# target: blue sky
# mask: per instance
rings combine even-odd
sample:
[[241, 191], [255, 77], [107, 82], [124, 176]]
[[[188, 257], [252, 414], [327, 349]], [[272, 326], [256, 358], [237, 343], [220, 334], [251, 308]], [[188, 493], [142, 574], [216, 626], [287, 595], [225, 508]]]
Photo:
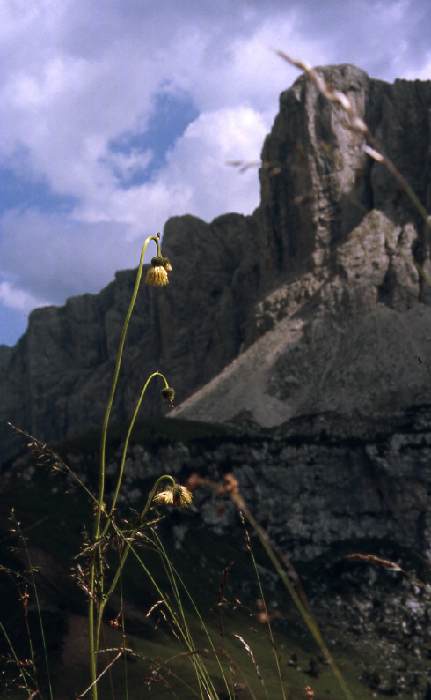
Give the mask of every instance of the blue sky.
[[314, 65], [351, 61], [379, 79], [431, 78], [431, 9], [428, 0], [370, 1], [300, 0], [219, 0], [215, 3], [204, 0], [159, 0], [156, 4], [139, 0], [31, 0], [0, 0], [0, 343], [13, 344], [25, 329], [29, 311], [36, 307], [63, 303], [69, 295], [97, 291], [111, 280], [116, 270], [136, 266], [141, 240], [150, 233], [161, 230], [169, 216], [190, 213], [207, 220], [227, 211], [250, 213], [259, 203], [257, 171], [252, 169], [241, 175], [225, 164], [228, 159], [258, 160], [263, 140], [277, 112], [279, 93], [291, 84], [298, 74], [270, 50], [278, 47]]

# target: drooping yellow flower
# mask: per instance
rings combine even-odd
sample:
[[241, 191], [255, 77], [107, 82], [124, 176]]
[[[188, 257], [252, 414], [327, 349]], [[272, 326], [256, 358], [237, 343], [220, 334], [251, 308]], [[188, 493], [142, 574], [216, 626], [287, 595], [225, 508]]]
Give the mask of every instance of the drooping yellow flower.
[[159, 287], [166, 286], [169, 282], [168, 274], [166, 268], [165, 270], [164, 258], [160, 256], [157, 256], [151, 259], [151, 264], [147, 272], [146, 279], [146, 284], [150, 286], [155, 286]]
[[192, 503], [193, 497], [191, 492], [186, 487], [176, 484], [176, 485], [158, 493], [153, 499], [154, 502], [159, 505], [173, 505], [182, 508], [188, 507]]

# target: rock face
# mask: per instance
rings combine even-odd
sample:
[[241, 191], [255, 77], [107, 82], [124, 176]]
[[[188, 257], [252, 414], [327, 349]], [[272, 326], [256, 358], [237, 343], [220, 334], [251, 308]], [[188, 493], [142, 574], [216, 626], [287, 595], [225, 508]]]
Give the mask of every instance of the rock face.
[[[429, 271], [429, 253], [424, 241], [423, 224], [383, 165], [369, 159], [363, 151], [363, 138], [348, 128], [342, 112], [317, 94], [315, 86], [301, 78], [281, 97], [280, 112], [263, 148], [262, 160], [280, 167], [278, 175], [271, 175], [271, 169], [261, 169], [261, 205], [259, 210], [263, 246], [260, 250], [262, 292], [252, 311], [246, 335], [247, 349], [206, 386], [187, 399], [173, 414], [203, 420], [228, 420], [247, 414], [261, 425], [272, 426], [299, 415], [331, 410], [347, 415], [370, 415], [430, 400], [431, 322], [428, 287], [418, 269]], [[345, 94], [382, 144], [382, 150], [396, 163], [423, 202], [429, 204], [431, 83], [396, 81], [393, 86], [371, 79], [363, 72], [349, 65], [322, 69], [326, 81]]]
[[[261, 205], [250, 217], [227, 213], [208, 224], [191, 216], [169, 219], [164, 230], [164, 250], [175, 266], [168, 289], [142, 289], [131, 329], [114, 418], [124, 422], [129, 416], [145, 376], [156, 367], [167, 372], [181, 403], [177, 413], [190, 418], [224, 421], [246, 414], [260, 425], [277, 425], [294, 416], [328, 410], [360, 415], [384, 411], [389, 401], [394, 408], [430, 401], [431, 315], [427, 289], [416, 268], [419, 263], [428, 271], [429, 261], [419, 218], [390, 175], [363, 152], [361, 136], [349, 129], [340, 110], [324, 100], [303, 76], [281, 96], [280, 112], [263, 147], [263, 161], [272, 165], [261, 169]], [[4, 420], [12, 420], [46, 440], [57, 440], [99, 425], [109, 388], [115, 349], [134, 280], [134, 272], [121, 272], [102, 293], [71, 298], [64, 307], [40, 309], [31, 314], [28, 330], [14, 349], [0, 349], [2, 459], [6, 459], [12, 448]], [[348, 64], [320, 69], [332, 86], [346, 94], [425, 204], [429, 195], [431, 82], [397, 81], [391, 86]], [[148, 413], [161, 411], [156, 390], [144, 410]]]
[[[168, 221], [165, 228], [164, 251], [174, 261], [175, 269], [169, 289], [158, 289], [142, 286], [130, 327], [123, 368], [113, 419], [123, 422], [129, 419], [143, 383], [150, 372], [159, 369], [167, 374], [180, 400], [197, 387], [204, 384], [238, 353], [242, 341], [247, 308], [245, 293], [250, 284], [253, 289], [253, 280], [246, 280], [241, 257], [244, 241], [257, 235], [253, 218], [229, 213], [208, 224], [189, 215]], [[135, 271], [125, 271], [116, 274], [115, 280], [99, 294], [79, 296], [68, 300], [65, 306], [40, 309], [31, 313], [28, 329], [15, 348], [0, 348], [0, 401], [2, 460], [7, 460], [14, 448], [10, 430], [4, 424], [8, 419], [36, 435], [51, 441], [78, 434], [100, 425], [110, 386], [119, 337], [133, 288]], [[144, 414], [161, 413], [160, 387], [150, 387], [150, 399], [144, 407]]]

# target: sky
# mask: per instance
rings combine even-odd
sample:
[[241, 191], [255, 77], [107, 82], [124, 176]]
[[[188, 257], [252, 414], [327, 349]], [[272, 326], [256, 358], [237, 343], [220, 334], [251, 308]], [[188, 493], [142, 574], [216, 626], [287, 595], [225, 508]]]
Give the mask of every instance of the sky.
[[208, 221], [228, 211], [250, 214], [259, 203], [258, 174], [254, 168], [241, 174], [225, 162], [229, 160], [258, 160], [264, 140], [278, 111], [279, 94], [293, 83], [299, 73], [273, 53], [278, 48], [313, 65], [353, 62], [374, 77], [392, 81], [396, 78], [431, 79], [431, 3], [427, 0], [305, 0], [98, 0], [0, 0], [0, 344], [13, 345], [25, 330], [29, 313], [34, 307], [63, 304], [68, 297], [85, 292], [97, 292], [112, 279], [116, 270], [136, 267], [144, 237], [161, 230], [169, 216], [191, 214]]

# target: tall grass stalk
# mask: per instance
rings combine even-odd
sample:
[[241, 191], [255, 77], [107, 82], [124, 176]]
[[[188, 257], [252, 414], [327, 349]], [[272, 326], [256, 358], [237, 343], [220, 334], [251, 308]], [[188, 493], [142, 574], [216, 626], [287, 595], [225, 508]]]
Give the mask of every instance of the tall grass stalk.
[[324, 657], [330, 666], [347, 700], [354, 700], [353, 696], [350, 691], [342, 675], [340, 670], [322, 637], [319, 627], [308, 605], [304, 604], [294, 587], [287, 573], [282, 565], [266, 532], [258, 523], [253, 516], [239, 492], [231, 491], [230, 496], [237, 508], [242, 513], [255, 532], [262, 546], [273, 565], [281, 581], [288, 591], [294, 603], [301, 615], [312, 636], [318, 645]]
[[[190, 653], [190, 659], [193, 665], [202, 698], [208, 698], [211, 700], [218, 700], [218, 695], [210, 678], [208, 671], [202, 661], [195, 645], [187, 623], [184, 626], [182, 603], [179, 604], [179, 615], [175, 610], [171, 602], [156, 580], [133, 544], [126, 539], [121, 531], [114, 525], [119, 537], [125, 540], [125, 544], [130, 550], [141, 569], [142, 569], [153, 586], [158, 595], [163, 601], [165, 607], [169, 614], [176, 631]], [[175, 582], [172, 587], [172, 578], [169, 578], [173, 592], [174, 597], [178, 607], [178, 589]], [[149, 544], [153, 543], [150, 538], [145, 538]], [[204, 690], [207, 696], [202, 695]]]
[[267, 627], [269, 637], [278, 675], [283, 700], [288, 700], [288, 688], [285, 688], [285, 681], [282, 674], [280, 660], [271, 624], [267, 605], [259, 572], [253, 550], [250, 538], [242, 511], [240, 511], [240, 516], [244, 529], [246, 541], [246, 547], [250, 555], [254, 572], [258, 585], [260, 596], [264, 606], [264, 611], [266, 619], [265, 623]]
[[[213, 653], [215, 658], [228, 694], [229, 700], [233, 700], [230, 687], [225, 675], [224, 669], [211, 636], [202, 616], [197, 606], [184, 581], [170, 559], [164, 547], [162, 542], [153, 528], [150, 528], [150, 530], [156, 550], [163, 560], [165, 564], [165, 570], [168, 575], [169, 580], [177, 580], [190, 603], [204, 633]], [[180, 599], [180, 594], [176, 581], [175, 583], [175, 589], [178, 599]]]
[[30, 688], [27, 676], [28, 675], [21, 663], [16, 653], [15, 649], [11, 640], [2, 622], [0, 622], [0, 628], [5, 639], [9, 647], [12, 656], [15, 662], [19, 675], [20, 675], [25, 689], [28, 694], [28, 697], [31, 697], [34, 691]]
[[[34, 574], [34, 569], [26, 539], [21, 529], [20, 523], [15, 516], [13, 508], [11, 514], [11, 519], [24, 552], [28, 568], [33, 594], [36, 604], [39, 628], [41, 638], [49, 696], [50, 700], [54, 700], [53, 692], [50, 674], [48, 652], [41, 609], [39, 596]], [[35, 657], [31, 633], [28, 625], [27, 614], [27, 610], [25, 612], [27, 627], [27, 635], [29, 640], [31, 651], [33, 664], [35, 672], [37, 671], [35, 661]]]

